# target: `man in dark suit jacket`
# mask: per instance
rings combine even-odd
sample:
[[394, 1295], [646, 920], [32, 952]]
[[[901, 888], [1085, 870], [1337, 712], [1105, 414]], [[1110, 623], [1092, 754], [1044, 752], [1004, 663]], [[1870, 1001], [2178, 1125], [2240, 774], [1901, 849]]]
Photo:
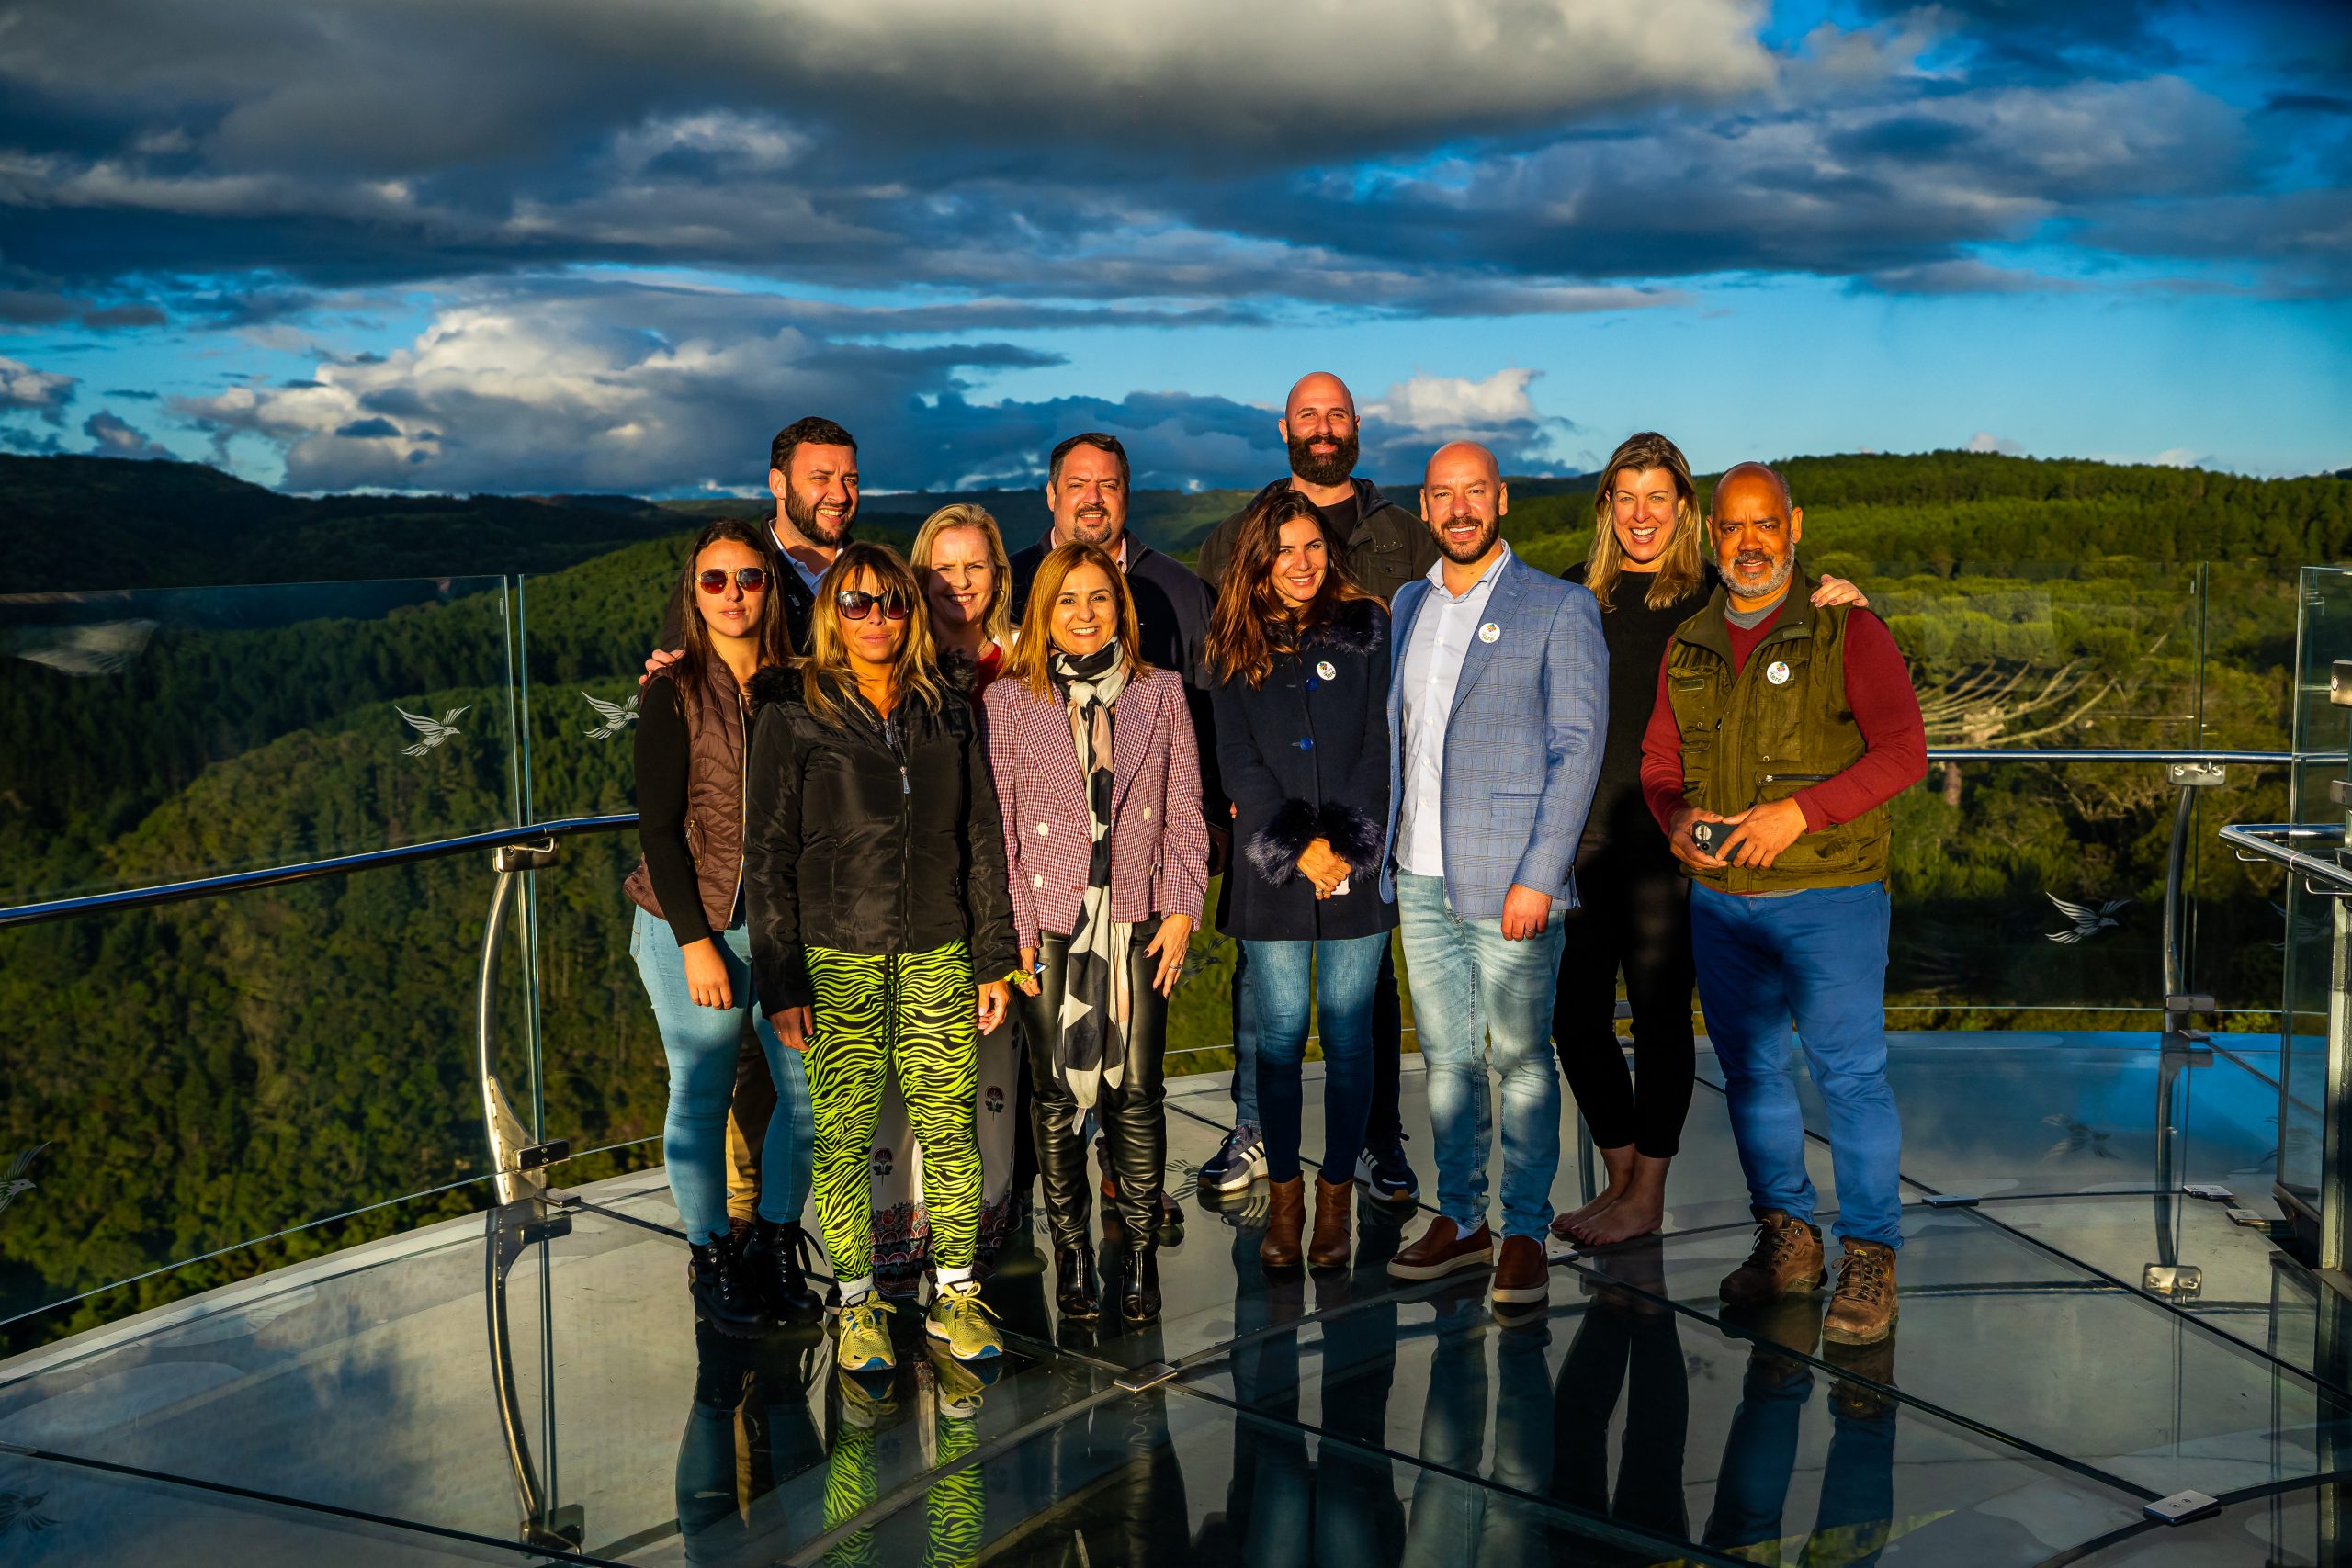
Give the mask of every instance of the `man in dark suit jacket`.
[[1114, 435], [1087, 432], [1063, 440], [1049, 456], [1047, 495], [1054, 523], [1038, 541], [1012, 556], [1012, 615], [1017, 626], [1025, 614], [1030, 587], [1046, 554], [1064, 543], [1095, 544], [1120, 562], [1134, 597], [1146, 663], [1175, 671], [1183, 679], [1202, 764], [1204, 808], [1211, 836], [1213, 870], [1221, 868], [1229, 839], [1229, 806], [1216, 780], [1206, 641], [1215, 597], [1207, 585], [1182, 562], [1152, 549], [1125, 530], [1131, 468], [1122, 445]]
[[[781, 429], [772, 440], [768, 482], [777, 508], [769, 528], [775, 555], [770, 571], [782, 600], [796, 652], [808, 652], [816, 582], [849, 539], [861, 496], [855, 439], [835, 421], [808, 415]], [[756, 1149], [772, 1115], [775, 1096], [762, 1047], [747, 1021], [739, 1052], [736, 1085], [728, 1126], [728, 1179], [729, 1221], [748, 1228], [755, 1216], [760, 1160]], [[685, 604], [674, 598], [667, 606], [656, 652], [647, 663], [648, 675], [669, 662], [682, 646]]]

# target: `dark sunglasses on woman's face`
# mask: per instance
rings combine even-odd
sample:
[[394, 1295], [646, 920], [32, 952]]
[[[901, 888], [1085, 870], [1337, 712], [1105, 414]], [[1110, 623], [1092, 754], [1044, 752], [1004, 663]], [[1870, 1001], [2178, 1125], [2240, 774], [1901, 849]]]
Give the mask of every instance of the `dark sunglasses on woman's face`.
[[904, 621], [910, 613], [910, 604], [903, 594], [894, 590], [880, 595], [858, 590], [846, 590], [837, 592], [836, 603], [841, 615], [849, 620], [864, 621], [873, 608], [879, 605], [886, 619], [891, 621]]
[[696, 573], [696, 582], [703, 592], [715, 594], [724, 592], [730, 578], [747, 593], [764, 592], [768, 585], [769, 576], [765, 569], [754, 566], [737, 569], [731, 573], [722, 569], [705, 570]]

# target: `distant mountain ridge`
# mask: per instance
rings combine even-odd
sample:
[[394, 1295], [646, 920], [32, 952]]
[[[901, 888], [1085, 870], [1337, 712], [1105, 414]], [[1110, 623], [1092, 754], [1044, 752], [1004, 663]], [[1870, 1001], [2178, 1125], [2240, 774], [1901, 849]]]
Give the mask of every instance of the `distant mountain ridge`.
[[[616, 494], [289, 497], [201, 465], [86, 457], [0, 457], [0, 592], [555, 572], [635, 544], [682, 536], [707, 516], [766, 514], [764, 496], [663, 502]], [[1919, 558], [2050, 560], [2126, 554], [2164, 560], [2258, 558], [2315, 564], [2352, 556], [2352, 473], [2264, 480], [2200, 470], [1959, 452], [1791, 458], [1779, 465], [1816, 527], [1809, 546]], [[959, 501], [989, 509], [1014, 551], [1032, 542], [1047, 525], [1043, 487], [948, 492], [869, 492], [860, 517], [865, 532], [903, 542], [936, 507]], [[1580, 551], [1592, 525], [1592, 477], [1514, 479], [1509, 530], [1514, 539], [1552, 536], [1552, 555]], [[1153, 547], [1189, 558], [1208, 532], [1251, 491], [1140, 490], [1131, 498], [1131, 526]], [[1410, 479], [1382, 488], [1408, 508], [1415, 503]]]

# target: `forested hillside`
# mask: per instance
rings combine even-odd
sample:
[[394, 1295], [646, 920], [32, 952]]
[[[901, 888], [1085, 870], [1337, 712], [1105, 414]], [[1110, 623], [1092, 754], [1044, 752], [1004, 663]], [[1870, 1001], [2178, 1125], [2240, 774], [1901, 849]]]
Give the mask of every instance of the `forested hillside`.
[[[0, 903], [123, 886], [630, 807], [628, 704], [692, 519], [624, 502], [288, 500], [185, 466], [12, 458], [0, 469], [11, 548], [29, 551], [42, 587], [102, 592], [0, 604]], [[481, 1131], [469, 1097], [473, 971], [491, 882], [483, 855], [0, 933], [0, 1162], [28, 1150], [23, 1190], [0, 1205], [0, 1317], [213, 1249], [481, 1174]], [[1804, 559], [1860, 580], [1910, 653], [1938, 746], [2284, 747], [2300, 565], [2352, 554], [2352, 485], [1942, 454], [1795, 460], [1784, 466], [1805, 513]], [[2171, 796], [2155, 768], [1977, 764], [1941, 768], [1897, 804], [1895, 1022], [2124, 1021], [2157, 998], [2156, 931]], [[583, 1149], [653, 1137], [664, 1095], [657, 1045], [630, 958], [619, 881], [636, 854], [626, 834], [574, 841], [537, 886], [534, 923], [547, 1131]], [[2278, 879], [2201, 852], [2193, 981], [2239, 1009], [2278, 1005]], [[475, 1186], [247, 1248], [17, 1332], [40, 1337], [481, 1201]], [[1557, 480], [1523, 482], [1509, 523], [1515, 547], [1548, 570], [1580, 558], [1590, 536], [1591, 492]], [[1223, 1043], [1227, 954], [1206, 936], [1175, 1010], [1179, 1046]], [[2222, 819], [2281, 820], [2289, 811], [2283, 772], [2243, 768], [2201, 804], [2200, 845]], [[1138, 496], [1161, 542], [1181, 546], [1242, 496]], [[382, 560], [423, 582], [124, 594], [157, 581], [368, 577]], [[2050, 898], [2119, 904], [2116, 926], [2074, 945]], [[521, 957], [503, 1014], [512, 1073], [529, 1098]], [[1017, 547], [1043, 515], [1033, 496], [995, 497]], [[876, 495], [868, 522], [902, 538], [921, 513]], [[528, 571], [519, 583], [449, 576], [461, 569]], [[577, 1161], [566, 1180], [611, 1168], [610, 1157]]]

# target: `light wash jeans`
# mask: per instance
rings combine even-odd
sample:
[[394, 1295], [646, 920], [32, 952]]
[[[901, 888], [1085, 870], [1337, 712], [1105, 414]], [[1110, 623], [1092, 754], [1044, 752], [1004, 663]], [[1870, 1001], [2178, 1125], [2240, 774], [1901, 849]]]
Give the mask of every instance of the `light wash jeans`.
[[670, 1076], [663, 1147], [670, 1186], [690, 1244], [702, 1245], [728, 1235], [726, 1122], [733, 1094], [740, 1034], [749, 1012], [766, 1057], [777, 1098], [763, 1149], [759, 1214], [774, 1224], [797, 1224], [811, 1186], [815, 1135], [813, 1113], [801, 1054], [786, 1049], [765, 1016], [756, 1010], [746, 927], [741, 920], [715, 939], [727, 965], [734, 1006], [725, 1010], [695, 1005], [687, 987], [682, 952], [668, 923], [638, 908], [630, 948], [653, 1009]]
[[1303, 1105], [1301, 1069], [1312, 1004], [1319, 1004], [1325, 1075], [1325, 1147], [1321, 1174], [1328, 1182], [1352, 1181], [1371, 1108], [1373, 1081], [1371, 1022], [1375, 984], [1388, 940], [1385, 932], [1363, 938], [1324, 941], [1247, 942], [1246, 1009], [1254, 1014], [1257, 1033], [1256, 1077], [1271, 1181], [1285, 1182], [1300, 1176]]
[[1439, 1210], [1466, 1235], [1485, 1223], [1493, 1116], [1487, 1075], [1489, 1063], [1501, 1081], [1503, 1234], [1544, 1238], [1553, 1213], [1549, 1195], [1560, 1155], [1561, 1088], [1549, 1034], [1565, 923], [1556, 911], [1536, 938], [1512, 942], [1502, 937], [1500, 920], [1466, 920], [1453, 912], [1442, 878], [1400, 874], [1396, 880], [1402, 934], [1436, 1146]]
[[1817, 1196], [1804, 1167], [1805, 1132], [1789, 1054], [1792, 1021], [1824, 1105], [1839, 1201], [1836, 1235], [1901, 1248], [1900, 1119], [1886, 1075], [1883, 995], [1890, 914], [1887, 888], [1880, 883], [1762, 897], [1727, 894], [1693, 883], [1691, 914], [1699, 995], [1710, 1038], [1724, 1073], [1729, 1114], [1752, 1205], [1812, 1222]]

